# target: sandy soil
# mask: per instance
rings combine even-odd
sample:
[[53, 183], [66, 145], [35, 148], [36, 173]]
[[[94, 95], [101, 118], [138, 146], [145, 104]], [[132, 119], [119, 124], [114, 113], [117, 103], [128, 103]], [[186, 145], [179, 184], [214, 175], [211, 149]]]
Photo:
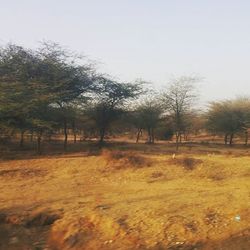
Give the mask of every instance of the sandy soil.
[[17, 160], [1, 160], [0, 168], [0, 249], [22, 250], [31, 249], [113, 249], [183, 249], [188, 250], [195, 249], [250, 250], [250, 157], [246, 151], [223, 150], [203, 147], [198, 150], [188, 147], [179, 154], [174, 157], [170, 150], [166, 150], [166, 145], [151, 146], [141, 145], [137, 147], [127, 145], [122, 148], [105, 150], [99, 154], [95, 152], [59, 155], [35, 158], [23, 157]]

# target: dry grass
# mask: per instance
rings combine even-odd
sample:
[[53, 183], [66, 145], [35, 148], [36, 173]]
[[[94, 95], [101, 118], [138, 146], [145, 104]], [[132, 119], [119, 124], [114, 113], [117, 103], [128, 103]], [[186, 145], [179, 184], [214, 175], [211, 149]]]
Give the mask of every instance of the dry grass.
[[215, 170], [210, 171], [207, 176], [210, 179], [214, 181], [220, 181], [225, 180], [225, 179], [230, 176], [228, 176], [226, 171], [215, 169], [217, 170], [213, 169]]
[[19, 177], [24, 178], [39, 177], [37, 176], [44, 177], [47, 173], [47, 171], [46, 170], [23, 168], [25, 169], [12, 169], [0, 170], [0, 176], [7, 178], [10, 177], [8, 178]]
[[168, 163], [173, 164], [178, 166], [182, 166], [185, 170], [193, 170], [199, 165], [203, 163], [204, 162], [200, 159], [198, 159], [190, 157], [182, 157], [178, 158], [172, 158], [172, 159], [168, 161]]
[[109, 150], [103, 150], [102, 153], [103, 158], [107, 161], [107, 166], [110, 168], [116, 169], [137, 168], [149, 167], [152, 164], [150, 160], [144, 156], [140, 155], [139, 154], [132, 151]]
[[[9, 249], [13, 250], [24, 249], [70, 249], [77, 250], [84, 249], [93, 250], [100, 249], [104, 250], [149, 249], [209, 249], [236, 250], [247, 249], [250, 235], [250, 212], [249, 208], [250, 172], [250, 156], [234, 157], [242, 152], [236, 151], [229, 155], [225, 150], [218, 154], [207, 154], [205, 147], [198, 150], [184, 151], [177, 155], [176, 159], [172, 159], [171, 150], [164, 145], [158, 145], [153, 149], [158, 152], [149, 154], [149, 145], [136, 145], [131, 148], [127, 145], [122, 145], [126, 150], [120, 148], [105, 150], [100, 154], [74, 154], [8, 161], [2, 160], [0, 166], [0, 249]], [[217, 146], [206, 150], [210, 152], [220, 150]], [[240, 222], [234, 219], [240, 214]]]
[[153, 178], [159, 178], [165, 175], [163, 174], [165, 173], [158, 171], [156, 171], [152, 173], [151, 176]]

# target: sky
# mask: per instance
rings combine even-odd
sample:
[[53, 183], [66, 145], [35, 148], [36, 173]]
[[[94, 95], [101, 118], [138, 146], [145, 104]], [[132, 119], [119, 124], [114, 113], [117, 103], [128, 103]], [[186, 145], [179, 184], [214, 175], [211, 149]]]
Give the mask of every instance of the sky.
[[199, 85], [200, 98], [201, 102], [205, 102], [250, 95], [250, 0], [244, 0], [0, 0], [0, 44], [11, 42], [33, 48], [39, 46], [39, 41], [46, 40], [53, 41], [85, 55], [90, 59], [98, 62], [98, 68], [100, 72], [105, 72], [122, 81], [133, 81], [139, 78], [152, 82], [155, 88], [160, 89], [164, 86], [173, 78], [183, 76], [198, 76], [204, 79]]

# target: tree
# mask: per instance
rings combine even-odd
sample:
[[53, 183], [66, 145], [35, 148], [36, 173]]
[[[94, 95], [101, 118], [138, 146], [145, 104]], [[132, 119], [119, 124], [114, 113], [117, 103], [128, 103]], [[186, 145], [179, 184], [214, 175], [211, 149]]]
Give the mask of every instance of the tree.
[[21, 135], [20, 144], [21, 148], [23, 146], [24, 138], [24, 134], [31, 126], [29, 119], [30, 114], [35, 105], [34, 100], [32, 97], [34, 94], [33, 87], [37, 70], [38, 61], [36, 55], [32, 51], [16, 45], [9, 44], [6, 46], [1, 48], [0, 53], [0, 118], [0, 122], [2, 126], [7, 126], [19, 131]]
[[250, 122], [250, 100], [245, 98], [240, 98], [233, 100], [229, 100], [218, 102], [212, 102], [207, 113], [207, 119], [206, 126], [209, 131], [220, 134], [224, 134], [224, 141], [225, 145], [229, 143], [231, 146], [233, 143], [233, 139], [236, 133], [244, 132], [246, 136], [245, 142], [247, 145], [248, 134], [248, 130]]
[[93, 78], [94, 72], [93, 68], [86, 64], [82, 65], [82, 64], [77, 63], [79, 57], [69, 51], [54, 43], [44, 43], [38, 52], [40, 60], [39, 71], [39, 81], [43, 83], [45, 90], [49, 93], [48, 97], [50, 100], [50, 105], [52, 105], [60, 110], [63, 125], [64, 135], [64, 150], [68, 149], [67, 148], [68, 134], [68, 115], [72, 109], [72, 105], [73, 106], [80, 104], [85, 100], [87, 95], [90, 91], [94, 89], [93, 84], [94, 83]]
[[183, 132], [186, 118], [187, 115], [190, 111], [195, 100], [197, 96], [195, 92], [195, 87], [194, 83], [195, 83], [200, 79], [191, 77], [180, 77], [172, 81], [167, 89], [163, 94], [163, 99], [162, 97], [163, 104], [166, 110], [166, 112], [173, 120], [176, 139], [176, 150], [178, 150], [180, 141], [181, 140], [181, 136]]
[[150, 98], [146, 98], [136, 109], [132, 114], [132, 121], [135, 126], [137, 129], [137, 135], [136, 142], [140, 141], [139, 140], [140, 134], [142, 133], [142, 129], [146, 130], [148, 134], [148, 138], [147, 142], [151, 144], [152, 143], [154, 143], [155, 139], [155, 129], [157, 126], [159, 122], [161, 117], [162, 111], [160, 104], [158, 103], [157, 102], [155, 98], [154, 99]]
[[[190, 134], [195, 134], [197, 135], [200, 130], [204, 127], [204, 120], [201, 113], [197, 110], [190, 110], [190, 112], [187, 112], [183, 117], [182, 131], [181, 138], [183, 137], [185, 141], [187, 141]], [[181, 139], [180, 140], [181, 142]]]
[[67, 144], [68, 115], [71, 116], [72, 106], [79, 105], [86, 98], [87, 92], [91, 89], [93, 84], [92, 77], [94, 74], [93, 68], [86, 64], [78, 64], [79, 58], [55, 43], [44, 43], [42, 47], [37, 51], [26, 49], [20, 46], [12, 45], [8, 45], [2, 48], [0, 52], [0, 119], [2, 126], [9, 126], [19, 131], [21, 135], [20, 146], [23, 146], [23, 136], [26, 130], [38, 131], [38, 127], [44, 131], [46, 127], [50, 127], [47, 117], [40, 113], [44, 110], [50, 111], [56, 108], [60, 111], [65, 137], [64, 142], [64, 147], [66, 150]]
[[138, 96], [141, 92], [141, 88], [140, 84], [124, 83], [120, 83], [102, 76], [96, 79], [96, 85], [98, 86], [98, 90], [94, 95], [91, 102], [90, 102], [86, 112], [89, 118], [95, 122], [96, 127], [99, 132], [99, 143], [103, 145], [105, 134], [106, 136], [107, 131], [112, 123], [118, 119], [126, 110], [126, 105], [129, 100], [133, 99]]
[[58, 127], [58, 122], [56, 119], [57, 110], [50, 106], [45, 103], [40, 103], [40, 105], [36, 105], [36, 108], [33, 109], [29, 119], [30, 125], [31, 123], [32, 131], [36, 134], [37, 142], [37, 150], [38, 154], [41, 154], [41, 146], [42, 136], [47, 132], [53, 131], [53, 130], [57, 125]]

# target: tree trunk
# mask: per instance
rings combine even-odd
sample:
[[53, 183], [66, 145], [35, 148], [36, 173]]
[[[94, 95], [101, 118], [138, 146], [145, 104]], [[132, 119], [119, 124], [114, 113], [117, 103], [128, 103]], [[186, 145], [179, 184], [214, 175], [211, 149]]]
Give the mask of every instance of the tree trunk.
[[74, 120], [72, 124], [73, 126], [72, 125], [73, 129], [74, 141], [75, 144], [76, 142], [76, 136], [77, 138], [76, 131], [75, 122]]
[[234, 134], [232, 133], [231, 132], [230, 139], [230, 145], [234, 144], [233, 143], [233, 138]]
[[139, 141], [140, 136], [141, 132], [142, 129], [140, 127], [137, 132], [136, 143], [140, 142]]
[[245, 144], [247, 147], [248, 143], [248, 131], [245, 131]]
[[224, 144], [227, 145], [228, 139], [228, 134], [225, 134], [224, 140]]
[[20, 148], [23, 148], [24, 140], [24, 132], [26, 131], [21, 131], [20, 145]]
[[41, 152], [41, 139], [42, 133], [40, 132], [38, 132], [37, 139], [37, 152], [40, 156]]
[[67, 148], [68, 137], [67, 130], [67, 120], [65, 116], [64, 118], [64, 149], [66, 152]]
[[154, 145], [155, 136], [154, 138], [154, 129], [152, 127], [151, 132], [151, 140]]
[[178, 151], [179, 147], [179, 136], [180, 136], [178, 131], [177, 133], [176, 131], [176, 151]]
[[104, 142], [104, 139], [106, 130], [105, 127], [102, 127], [100, 130], [100, 138], [99, 143], [101, 146]]
[[14, 138], [15, 132], [15, 130], [13, 128], [10, 133], [9, 140], [11, 143], [13, 136]]
[[148, 141], [147, 141], [149, 144], [152, 143], [152, 138], [151, 129], [149, 128], [147, 129], [148, 133]]
[[84, 142], [87, 138], [87, 134], [86, 136], [85, 130], [82, 130], [81, 135], [82, 133], [82, 139]]
[[30, 142], [33, 142], [33, 131], [31, 131], [30, 140]]

